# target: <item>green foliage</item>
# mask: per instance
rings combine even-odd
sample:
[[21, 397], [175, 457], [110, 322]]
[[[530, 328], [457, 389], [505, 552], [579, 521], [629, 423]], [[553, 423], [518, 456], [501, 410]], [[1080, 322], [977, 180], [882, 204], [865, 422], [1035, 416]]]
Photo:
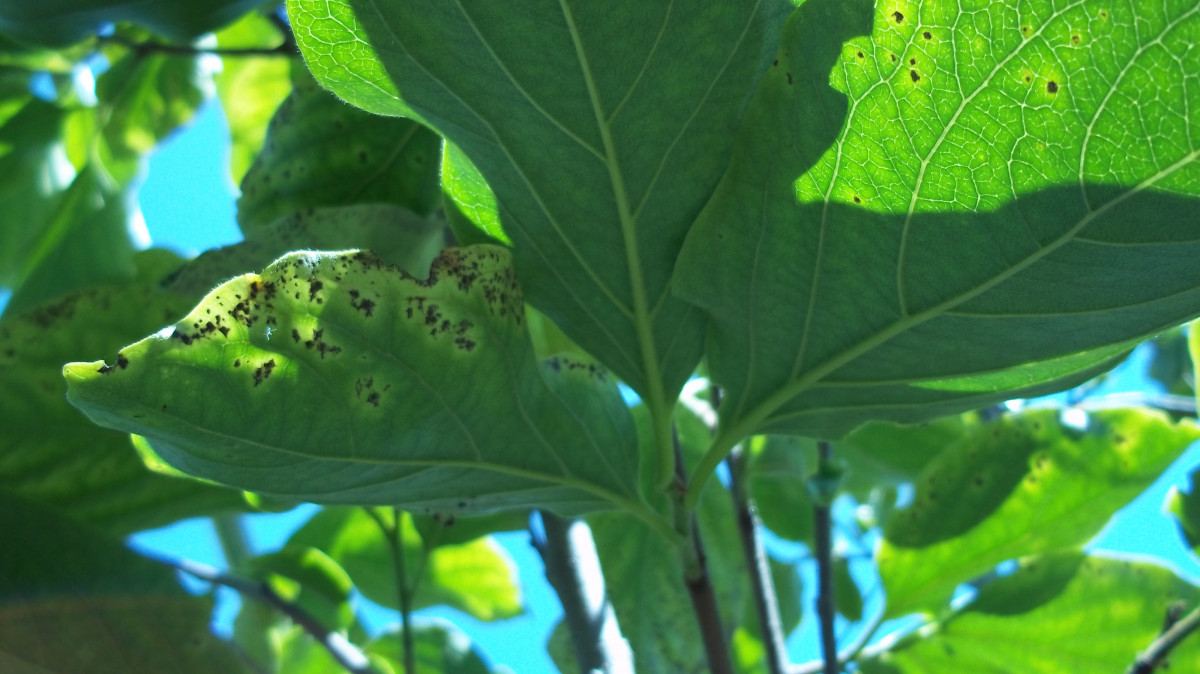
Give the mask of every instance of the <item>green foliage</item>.
[[[465, 632], [418, 612], [440, 605], [497, 625], [527, 609], [511, 558], [489, 534], [527, 527], [531, 509], [585, 518], [593, 533], [610, 604], [638, 671], [778, 673], [759, 614], [773, 610], [784, 632], [838, 615], [868, 635], [885, 619], [911, 616], [890, 638], [846, 653], [860, 672], [1121, 671], [1156, 638], [1171, 602], [1200, 603], [1198, 590], [1163, 567], [1107, 558], [1081, 549], [1196, 440], [1193, 367], [1200, 336], [1178, 326], [1200, 314], [1200, 146], [1199, 8], [1195, 2], [908, 2], [442, 3], [413, 0], [286, 0], [226, 0], [204, 3], [63, 0], [47, 6], [0, 0], [0, 283], [11, 296], [0, 322], [0, 509], [12, 526], [0, 573], [0, 666], [72, 671], [239, 671], [228, 644], [204, 633], [210, 601], [183, 593], [165, 567], [121, 546], [120, 536], [183, 519], [307, 501], [327, 505], [279, 549], [253, 554], [224, 528], [231, 573], [275, 602], [243, 607], [232, 640], [259, 672], [493, 672]], [[136, 193], [149, 154], [213, 98], [226, 112], [242, 242], [185, 259], [162, 249], [138, 251]], [[1168, 393], [1116, 405], [1088, 400], [1098, 378], [1157, 333], [1149, 373]], [[1194, 485], [1166, 500], [1188, 548], [1200, 541], [1200, 504]], [[819, 566], [833, 574], [832, 610], [805, 611], [800, 596]], [[565, 619], [546, 646], [562, 668], [587, 666], [569, 634]], [[369, 630], [358, 609], [362, 597], [400, 614], [400, 626]], [[1066, 404], [1004, 412], [999, 403], [1075, 388]], [[835, 555], [815, 560], [818, 523], [833, 504]], [[1200, 642], [1187, 640], [1170, 654], [1173, 669], [1200, 669]], [[714, 475], [737, 446], [739, 499]], [[754, 584], [773, 587], [775, 608], [756, 605]], [[883, 595], [859, 584], [869, 556]], [[750, 533], [773, 533], [757, 565]]]

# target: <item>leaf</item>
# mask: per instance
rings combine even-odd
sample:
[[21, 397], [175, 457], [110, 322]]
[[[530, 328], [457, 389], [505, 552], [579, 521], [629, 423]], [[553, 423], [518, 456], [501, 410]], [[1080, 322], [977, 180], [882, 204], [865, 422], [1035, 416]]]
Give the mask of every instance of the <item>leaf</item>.
[[252, 491], [321, 503], [397, 504], [409, 509], [430, 508], [454, 515], [505, 508], [546, 507], [571, 514], [621, 506], [657, 522], [637, 495], [637, 458], [633, 427], [616, 387], [601, 371], [537, 364], [523, 326], [523, 302], [505, 251], [491, 246], [445, 250], [422, 282], [364, 252], [298, 253], [282, 258], [259, 275], [245, 275], [221, 285], [178, 325], [122, 350], [114, 365], [76, 363], [65, 366], [69, 400], [99, 424], [145, 435], [165, 461], [190, 474]]
[[[422, 539], [413, 525], [412, 516], [404, 514], [401, 528], [408, 582], [417, 589], [412, 598], [412, 610], [438, 605], [448, 605], [483, 621], [504, 619], [523, 613], [522, 595], [514, 564], [508, 554], [490, 538], [478, 538], [464, 543], [436, 546]], [[359, 591], [370, 600], [387, 607], [399, 608], [396, 570], [388, 542], [374, 519], [362, 508], [326, 508], [315, 516], [289, 540], [292, 545], [311, 546], [324, 551], [345, 569]], [[391, 512], [380, 512], [390, 521]]]
[[658, 4], [654, 3], [542, 3], [514, 12], [505, 6], [407, 2], [291, 0], [288, 5], [298, 43], [318, 81], [355, 105], [376, 113], [406, 116], [430, 125], [467, 156], [493, 190], [529, 301], [659, 410], [666, 409], [701, 357], [701, 316], [671, 295], [668, 288], [680, 243], [724, 169], [741, 114], [776, 47], [779, 24], [792, 7], [787, 2]]
[[[1070, 550], [1025, 560], [1015, 573], [984, 586], [975, 600], [931, 629], [921, 630], [875, 660], [860, 663], [865, 674], [915, 672], [934, 674], [969, 672], [1121, 672], [1158, 636], [1168, 607], [1179, 599], [1193, 606], [1200, 597], [1200, 592], [1166, 569], [1145, 563], [1086, 556]], [[1200, 665], [1200, 643], [1188, 638], [1170, 654], [1170, 671], [1195, 671]]]
[[713, 320], [707, 352], [712, 376], [728, 392], [721, 411], [724, 435], [732, 441], [758, 431], [835, 437], [870, 419], [914, 422], [1071, 385], [1098, 373], [1135, 341], [1200, 314], [1200, 272], [1194, 215], [1200, 188], [1200, 150], [1189, 139], [1198, 134], [1186, 83], [1200, 75], [1195, 59], [1174, 59], [1194, 42], [1200, 11], [1188, 0], [1119, 9], [1098, 0], [1065, 5], [976, 2], [880, 3], [872, 38], [851, 40], [833, 61], [848, 3], [805, 3], [787, 25], [779, 64], [768, 73], [744, 124], [731, 166], [684, 245], [675, 286], [683, 298], [701, 306]]
[[1188, 488], [1186, 492], [1182, 491], [1177, 487], [1172, 486], [1165, 499], [1163, 510], [1174, 516], [1180, 534], [1185, 544], [1195, 553], [1200, 552], [1200, 496], [1200, 492], [1197, 488], [1197, 471], [1192, 471], [1188, 477]]
[[282, 550], [248, 559], [240, 571], [264, 582], [281, 598], [298, 606], [316, 619], [318, 623], [332, 630], [347, 629], [354, 621], [354, 615], [350, 604], [351, 578], [337, 562], [320, 550], [300, 545], [287, 545]]
[[917, 483], [913, 505], [891, 517], [875, 557], [887, 595], [886, 618], [917, 612], [936, 612], [945, 606], [956, 586], [983, 574], [1005, 560], [1081, 545], [1097, 533], [1114, 512], [1140, 493], [1192, 442], [1200, 437], [1200, 428], [1188, 421], [1172, 424], [1165, 415], [1144, 409], [1117, 409], [1086, 413], [1084, 426], [1061, 418], [1058, 410], [1042, 410], [1013, 415], [974, 428], [930, 464]]
[[834, 560], [833, 568], [834, 598], [837, 612], [853, 623], [862, 619], [863, 599], [860, 591], [850, 572], [848, 559], [839, 557]]
[[[413, 621], [413, 632], [416, 660], [416, 674], [487, 674], [491, 671], [476, 647], [465, 633], [450, 622], [444, 620], [419, 618]], [[402, 646], [400, 633], [392, 632], [374, 639], [367, 647], [368, 655], [385, 658], [392, 666], [392, 670], [398, 674], [403, 672], [400, 655]]]
[[157, 290], [153, 279], [131, 284], [101, 287], [78, 292], [24, 313], [7, 313], [0, 322], [0, 490], [65, 511], [75, 518], [118, 534], [165, 525], [178, 519], [244, 508], [239, 492], [150, 473], [133, 450], [128, 435], [99, 428], [66, 402], [66, 386], [61, 374], [62, 363], [72, 358], [100, 358], [140, 335], [156, 329], [183, 314], [187, 305], [177, 297]]
[[350, 107], [322, 89], [304, 72], [295, 78], [295, 88], [273, 116], [262, 151], [243, 179], [238, 204], [238, 223], [247, 236], [283, 216], [314, 207], [376, 202], [400, 205], [425, 216], [441, 203], [438, 175], [441, 138], [413, 121], [377, 116]]
[[[218, 94], [230, 131], [230, 176], [235, 184], [239, 184], [262, 148], [269, 121], [278, 107], [292, 91], [292, 60], [283, 58], [225, 58], [222, 62], [222, 69], [216, 80]], [[251, 12], [215, 35], [221, 49], [273, 49], [283, 43], [283, 35], [272, 22], [260, 14]]]
[[811, 440], [781, 436], [759, 436], [751, 439], [749, 443], [751, 458], [746, 475], [749, 493], [764, 525], [778, 536], [795, 541], [811, 541], [813, 530], [813, 507], [805, 483], [816, 467], [816, 446]]
[[212, 598], [191, 596], [176, 584], [174, 570], [129, 551], [117, 539], [110, 539], [52, 511], [6, 494], [0, 494], [0, 512], [5, 523], [5, 544], [9, 554], [0, 555], [0, 667], [11, 672], [84, 672], [99, 674], [147, 674], [167, 671], [184, 673], [245, 672], [227, 645], [207, 632]]
[[186, 42], [231, 21], [259, 4], [262, 0], [210, 0], [201, 3], [181, 2], [174, 0], [63, 0], [48, 4], [31, 4], [23, 0], [0, 0], [0, 31], [14, 39], [27, 44], [60, 47], [80, 40], [98, 31], [103, 24], [132, 22], [177, 41]]

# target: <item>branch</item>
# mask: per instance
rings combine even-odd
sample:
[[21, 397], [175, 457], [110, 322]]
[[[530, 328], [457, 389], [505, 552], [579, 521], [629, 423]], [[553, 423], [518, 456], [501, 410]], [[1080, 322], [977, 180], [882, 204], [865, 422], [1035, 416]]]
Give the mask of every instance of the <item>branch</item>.
[[614, 611], [607, 597], [599, 561], [590, 532], [582, 521], [564, 519], [543, 510], [540, 514], [544, 538], [533, 537], [533, 545], [543, 560], [547, 579], [559, 597], [580, 669], [583, 674], [597, 671], [606, 674], [634, 672], [632, 652], [621, 634]]
[[1165, 660], [1172, 649], [1200, 626], [1200, 606], [1185, 617], [1172, 625], [1167, 629], [1146, 649], [1142, 651], [1127, 670], [1126, 674], [1150, 674], [1159, 667], [1165, 665]]
[[288, 601], [280, 596], [265, 583], [230, 575], [210, 566], [189, 560], [172, 560], [155, 556], [153, 558], [201, 580], [234, 589], [244, 596], [249, 597], [271, 606], [290, 618], [294, 623], [300, 626], [330, 652], [337, 662], [353, 674], [375, 674], [364, 654], [341, 634], [330, 630], [299, 606]]
[[738, 445], [728, 457], [727, 462], [731, 477], [731, 493], [734, 503], [742, 548], [751, 582], [760, 629], [766, 653], [765, 658], [769, 674], [786, 674], [788, 665], [783, 628], [781, 623], [777, 597], [770, 571], [769, 563], [759, 533], [760, 522], [754, 506], [745, 490], [744, 478], [746, 459], [742, 447]]
[[711, 582], [707, 567], [707, 558], [694, 513], [691, 519], [691, 541], [683, 546], [690, 551], [684, 565], [685, 581], [699, 625], [711, 674], [733, 674], [734, 670], [728, 644], [728, 640], [723, 628], [714, 589]]
[[402, 638], [401, 661], [405, 668], [404, 672], [416, 672], [414, 637], [411, 628], [411, 603], [412, 593], [407, 578], [407, 570], [404, 547], [401, 532], [402, 511], [397, 508], [392, 508], [393, 518], [391, 527], [371, 507], [365, 508], [368, 514], [377, 524], [388, 543], [395, 575], [399, 611], [401, 620]]
[[192, 56], [212, 55], [224, 58], [235, 57], [293, 57], [300, 54], [291, 32], [285, 33], [284, 42], [275, 47], [265, 48], [208, 48], [151, 41], [137, 42], [118, 35], [102, 36], [98, 38], [99, 44], [116, 44], [130, 49], [142, 55], [154, 53], [175, 55]]
[[[841, 670], [839, 666], [835, 630], [835, 608], [833, 586], [831, 505], [828, 499], [814, 498], [815, 551], [818, 567], [818, 594], [816, 603], [819, 618], [821, 641], [824, 665], [823, 674], [837, 674]], [[821, 467], [814, 479], [820, 479], [825, 470], [830, 463], [832, 450], [829, 442], [821, 440], [818, 444], [819, 459]]]

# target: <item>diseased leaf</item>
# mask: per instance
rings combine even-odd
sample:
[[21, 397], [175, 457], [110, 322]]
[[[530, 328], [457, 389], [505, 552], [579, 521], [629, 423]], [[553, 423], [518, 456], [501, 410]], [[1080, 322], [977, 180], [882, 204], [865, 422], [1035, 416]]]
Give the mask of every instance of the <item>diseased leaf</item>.
[[295, 88], [272, 117], [263, 149], [242, 180], [238, 209], [238, 223], [247, 237], [285, 215], [315, 207], [375, 203], [394, 204], [426, 216], [441, 203], [438, 175], [441, 138], [414, 121], [374, 115], [352, 108], [321, 88], [303, 71], [295, 77]]
[[776, 47], [779, 26], [793, 5], [775, 0], [752, 3], [537, 3], [515, 11], [497, 4], [291, 0], [288, 7], [299, 45], [318, 81], [352, 103], [373, 112], [410, 117], [428, 124], [471, 159], [494, 193], [502, 229], [513, 243], [516, 265], [531, 304], [547, 315], [658, 410], [669, 410], [669, 402], [693, 371], [701, 356], [702, 320], [699, 312], [671, 296], [669, 286], [680, 243], [724, 169], [741, 114]]
[[[1166, 569], [1146, 563], [1091, 557], [1070, 550], [1025, 560], [1015, 573], [984, 586], [975, 600], [937, 624], [935, 629], [920, 630], [880, 656], [860, 663], [864, 674], [959, 674], [963, 672], [1123, 672], [1160, 633], [1168, 606], [1179, 600], [1195, 606], [1200, 592]], [[1170, 655], [1170, 671], [1196, 671], [1200, 666], [1200, 641], [1186, 638]]]
[[118, 539], [112, 539], [50, 510], [7, 494], [0, 494], [0, 517], [4, 522], [5, 546], [18, 554], [0, 554], [0, 668], [7, 672], [84, 672], [100, 674], [156, 674], [164, 671], [201, 674], [245, 671], [231, 649], [208, 632], [212, 598], [191, 596], [176, 583], [174, 570], [127, 550]]
[[721, 423], [729, 438], [763, 431], [835, 438], [867, 420], [919, 421], [1078, 383], [1097, 373], [1137, 340], [1200, 314], [1200, 240], [1194, 218], [1200, 194], [1200, 117], [1196, 116], [1198, 60], [1184, 57], [1200, 34], [1200, 8], [1191, 0], [1116, 6], [1100, 1], [1030, 6], [979, 1], [878, 4], [872, 37], [845, 43], [837, 60], [826, 57], [853, 9], [870, 3], [805, 3], [788, 23], [778, 64], [767, 74], [744, 125], [730, 168], [689, 236], [678, 264], [676, 291], [705, 310], [712, 320], [707, 356], [713, 379], [726, 390]]
[[62, 363], [73, 358], [100, 358], [141, 335], [164, 326], [187, 310], [187, 303], [179, 297], [158, 291], [151, 280], [132, 284], [100, 287], [72, 294], [28, 312], [6, 314], [0, 322], [0, 490], [67, 512], [77, 519], [119, 534], [165, 525], [181, 518], [244, 508], [239, 492], [150, 473], [130, 445], [129, 435], [99, 428], [65, 401], [66, 386], [61, 374]]
[[1060, 418], [1059, 410], [1043, 410], [1012, 415], [975, 427], [928, 465], [917, 484], [912, 506], [891, 516], [875, 557], [887, 596], [886, 618], [916, 612], [935, 613], [946, 606], [956, 586], [988, 572], [1001, 561], [1081, 545], [1097, 533], [1114, 512], [1143, 490], [1192, 442], [1200, 437], [1200, 428], [1188, 420], [1174, 425], [1163, 414], [1143, 409], [1120, 409], [1083, 413], [1078, 408], [1061, 414], [1083, 414], [1082, 419]]
[[51, 3], [31, 3], [24, 0], [0, 0], [0, 32], [23, 43], [56, 47], [66, 46], [97, 32], [105, 24], [132, 22], [177, 41], [186, 42], [235, 19], [257, 5], [262, 4], [262, 0], [208, 0], [204, 2], [179, 2], [175, 0], [61, 0]]
[[536, 506], [573, 514], [621, 506], [659, 523], [637, 493], [637, 459], [634, 428], [614, 383], [596, 368], [573, 369], [567, 361], [536, 363], [524, 325], [521, 293], [504, 249], [481, 246], [444, 251], [423, 282], [362, 252], [289, 254], [258, 275], [245, 275], [221, 285], [176, 326], [122, 350], [113, 365], [79, 362], [65, 366], [69, 399], [99, 424], [145, 435], [165, 461], [186, 472], [248, 490], [321, 503], [386, 504], [456, 514]]
[[[488, 621], [512, 617], [522, 612], [522, 596], [514, 565], [506, 552], [490, 538], [479, 538], [461, 543], [437, 546], [423, 539], [414, 527], [412, 516], [403, 514], [401, 530], [408, 581], [416, 590], [412, 598], [412, 610], [437, 605], [447, 605], [463, 611], [476, 619]], [[334, 507], [323, 510], [293, 535], [289, 544], [315, 547], [324, 551], [344, 568], [360, 592], [369, 599], [384, 606], [399, 608], [396, 570], [389, 544], [375, 519], [363, 509]], [[379, 509], [379, 516], [390, 522], [392, 513], [387, 509]]]

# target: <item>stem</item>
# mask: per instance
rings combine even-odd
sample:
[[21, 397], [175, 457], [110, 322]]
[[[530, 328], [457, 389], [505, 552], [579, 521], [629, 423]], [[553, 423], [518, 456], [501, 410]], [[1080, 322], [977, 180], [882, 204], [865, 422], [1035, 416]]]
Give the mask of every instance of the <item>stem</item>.
[[[244, 603], [240, 611], [245, 616], [247, 629], [240, 634], [242, 650], [246, 658], [259, 668], [273, 669], [278, 665], [274, 661], [274, 650], [269, 635], [269, 629], [274, 621], [274, 617], [269, 606], [262, 602]], [[254, 555], [240, 515], [226, 514], [210, 518], [229, 569], [234, 570], [240, 568]]]
[[1150, 674], [1164, 663], [1171, 650], [1200, 626], [1200, 606], [1168, 629], [1146, 649], [1140, 653], [1128, 669], [1126, 674]]
[[685, 582], [698, 622], [711, 674], [733, 674], [732, 658], [728, 646], [728, 641], [722, 625], [715, 593], [708, 574], [706, 553], [701, 539], [697, 520], [693, 514], [691, 521], [691, 542], [683, 547], [690, 552], [684, 562]]
[[[883, 611], [879, 612], [872, 620], [870, 624], [864, 628], [854, 643], [842, 651], [838, 657], [839, 663], [845, 664], [856, 658], [863, 651], [882, 623]], [[824, 671], [825, 665], [824, 661], [815, 661], [789, 667], [788, 674], [820, 674]]]
[[787, 672], [788, 664], [783, 629], [780, 618], [777, 595], [774, 587], [769, 564], [759, 533], [760, 522], [755, 508], [745, 490], [744, 480], [746, 459], [744, 450], [739, 445], [730, 455], [727, 462], [731, 477], [731, 495], [734, 502], [741, 544], [747, 568], [750, 575], [758, 620], [766, 653], [766, 663], [769, 674], [783, 674]]
[[[835, 630], [835, 609], [833, 587], [832, 542], [832, 520], [829, 505], [814, 501], [815, 545], [815, 554], [818, 566], [818, 594], [816, 603], [819, 619], [821, 641], [824, 665], [823, 674], [838, 674], [839, 668]], [[829, 442], [822, 441], [818, 443], [819, 461], [824, 465], [830, 462], [832, 450]]]
[[388, 542], [395, 574], [402, 631], [402, 651], [401, 656], [405, 672], [416, 672], [415, 655], [415, 645], [410, 622], [412, 594], [408, 582], [404, 547], [401, 534], [402, 510], [393, 507], [393, 521], [391, 527], [371, 508], [365, 508], [368, 514], [374, 519]]
[[200, 580], [234, 589], [244, 596], [249, 597], [273, 607], [288, 617], [326, 648], [338, 663], [353, 674], [374, 674], [364, 654], [340, 634], [327, 628], [302, 608], [282, 598], [265, 583], [242, 578], [224, 573], [215, 568], [189, 560], [172, 560], [156, 556], [152, 557]]
[[585, 674], [596, 671], [608, 674], [633, 671], [632, 653], [622, 636], [612, 607], [607, 598], [599, 561], [589, 530], [582, 521], [564, 519], [544, 511], [540, 511], [545, 540], [534, 537], [534, 546], [545, 563], [546, 577], [558, 595], [564, 611], [564, 619], [570, 633], [581, 672]]

